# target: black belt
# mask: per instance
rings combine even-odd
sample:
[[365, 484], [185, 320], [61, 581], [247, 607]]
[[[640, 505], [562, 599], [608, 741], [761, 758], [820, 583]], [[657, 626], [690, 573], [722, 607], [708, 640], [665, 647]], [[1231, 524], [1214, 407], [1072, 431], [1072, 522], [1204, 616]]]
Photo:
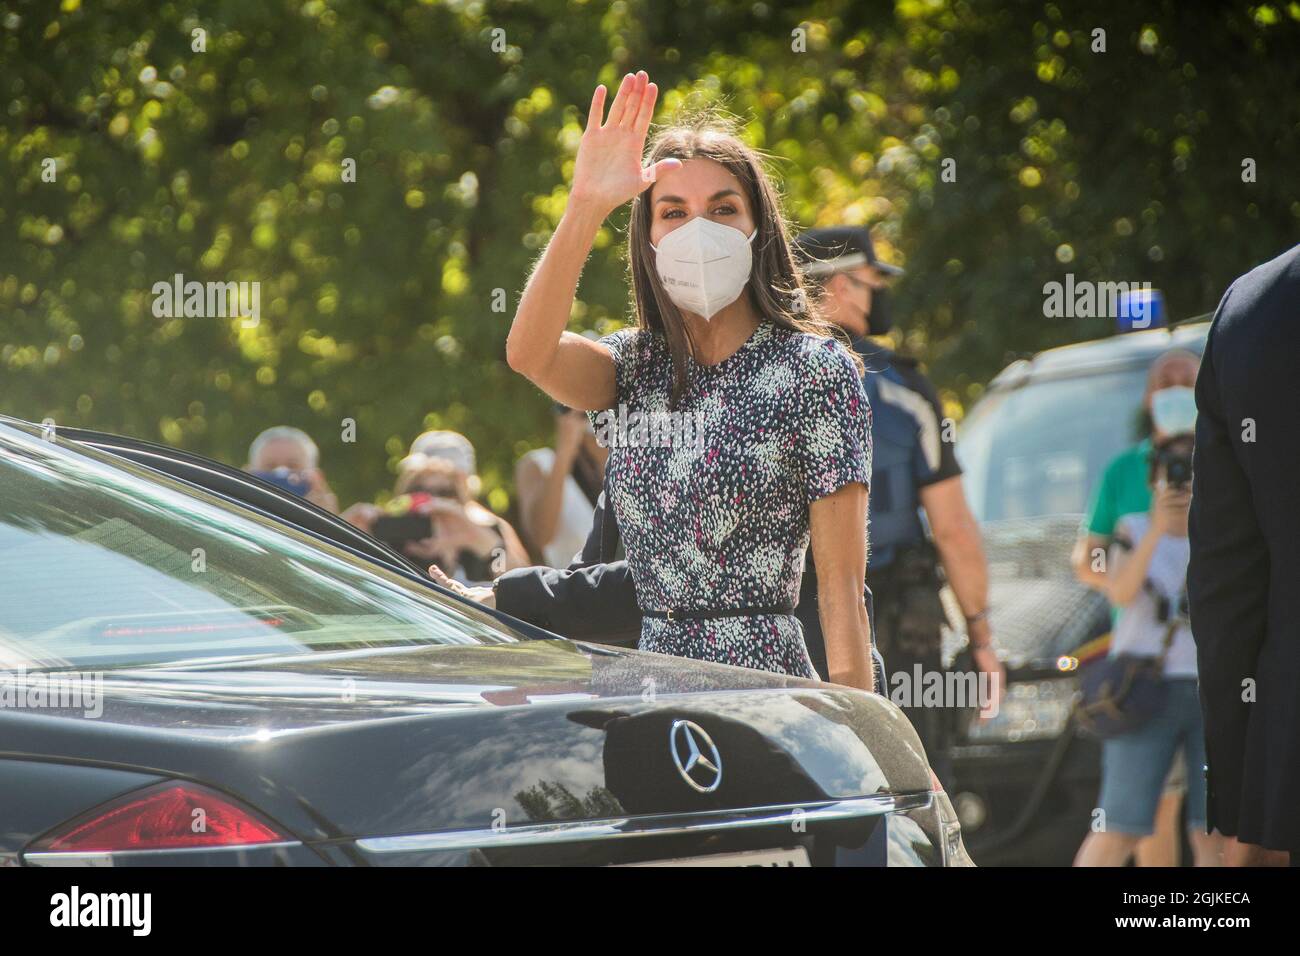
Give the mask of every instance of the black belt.
[[794, 610], [790, 605], [757, 607], [721, 610], [640, 610], [643, 617], [672, 621], [722, 618], [727, 617], [792, 614]]

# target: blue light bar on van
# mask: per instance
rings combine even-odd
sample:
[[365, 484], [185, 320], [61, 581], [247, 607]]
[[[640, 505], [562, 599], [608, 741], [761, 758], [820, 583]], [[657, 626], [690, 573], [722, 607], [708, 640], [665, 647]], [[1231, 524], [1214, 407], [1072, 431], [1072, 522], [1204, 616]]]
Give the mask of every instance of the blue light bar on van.
[[1130, 291], [1120, 291], [1117, 301], [1116, 318], [1119, 332], [1127, 332], [1166, 326], [1166, 317], [1163, 295], [1159, 289], [1135, 288]]

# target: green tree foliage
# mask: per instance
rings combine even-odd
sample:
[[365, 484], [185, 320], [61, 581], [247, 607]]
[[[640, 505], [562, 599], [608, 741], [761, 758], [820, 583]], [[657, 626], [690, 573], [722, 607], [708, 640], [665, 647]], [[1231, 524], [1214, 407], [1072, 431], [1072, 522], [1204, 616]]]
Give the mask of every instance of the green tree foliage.
[[[293, 423], [313, 433], [344, 503], [388, 486], [393, 465], [422, 427], [454, 427], [472, 437], [493, 505], [504, 508], [514, 458], [550, 438], [549, 402], [503, 363], [503, 340], [529, 268], [563, 211], [568, 178], [592, 87], [645, 67], [664, 90], [660, 120], [682, 107], [723, 107], [771, 157], [796, 225], [872, 222], [888, 254], [909, 267], [898, 301], [908, 346], [926, 356], [955, 404], [966, 401], [1011, 355], [1106, 333], [1105, 323], [1042, 318], [1042, 285], [1072, 270], [1079, 279], [1150, 281], [1166, 290], [1176, 318], [1209, 310], [1232, 277], [1295, 243], [1300, 214], [1294, 165], [1300, 133], [1300, 6], [1097, 3], [1076, 14], [1065, 4], [831, 0], [803, 4], [663, 2], [411, 2], [407, 0], [228, 0], [193, 4], [32, 0], [0, 9], [0, 412], [156, 438], [240, 464], [250, 438], [268, 424]], [[187, 280], [260, 282], [262, 321], [154, 317], [152, 286], [179, 273]], [[604, 333], [628, 319], [622, 214], [608, 223], [584, 277], [571, 327]], [[343, 420], [356, 420], [356, 444], [341, 441]], [[1093, 29], [1106, 30], [1106, 52], [1093, 52]], [[943, 160], [955, 160], [956, 182], [942, 181]], [[1255, 160], [1256, 181], [1242, 182], [1243, 160]], [[355, 160], [356, 182], [343, 181], [346, 160]]]

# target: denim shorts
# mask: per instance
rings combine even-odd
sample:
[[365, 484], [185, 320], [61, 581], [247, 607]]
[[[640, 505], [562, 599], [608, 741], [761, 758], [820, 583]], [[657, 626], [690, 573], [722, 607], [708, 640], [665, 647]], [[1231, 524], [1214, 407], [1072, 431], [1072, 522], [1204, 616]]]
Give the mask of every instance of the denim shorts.
[[1205, 750], [1202, 715], [1196, 679], [1176, 678], [1168, 680], [1168, 692], [1164, 709], [1135, 731], [1104, 741], [1102, 749], [1102, 783], [1100, 801], [1106, 831], [1142, 836], [1152, 834], [1157, 804], [1165, 788], [1165, 782], [1179, 749], [1185, 755], [1187, 792], [1186, 802], [1188, 830], [1204, 831], [1206, 818]]

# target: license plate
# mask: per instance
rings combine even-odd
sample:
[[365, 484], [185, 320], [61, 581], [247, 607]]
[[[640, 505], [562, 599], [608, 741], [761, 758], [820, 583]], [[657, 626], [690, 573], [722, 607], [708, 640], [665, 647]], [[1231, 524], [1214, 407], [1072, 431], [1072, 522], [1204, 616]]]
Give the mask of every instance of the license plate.
[[802, 847], [793, 848], [725, 853], [642, 862], [622, 865], [637, 867], [811, 867], [806, 849]]

